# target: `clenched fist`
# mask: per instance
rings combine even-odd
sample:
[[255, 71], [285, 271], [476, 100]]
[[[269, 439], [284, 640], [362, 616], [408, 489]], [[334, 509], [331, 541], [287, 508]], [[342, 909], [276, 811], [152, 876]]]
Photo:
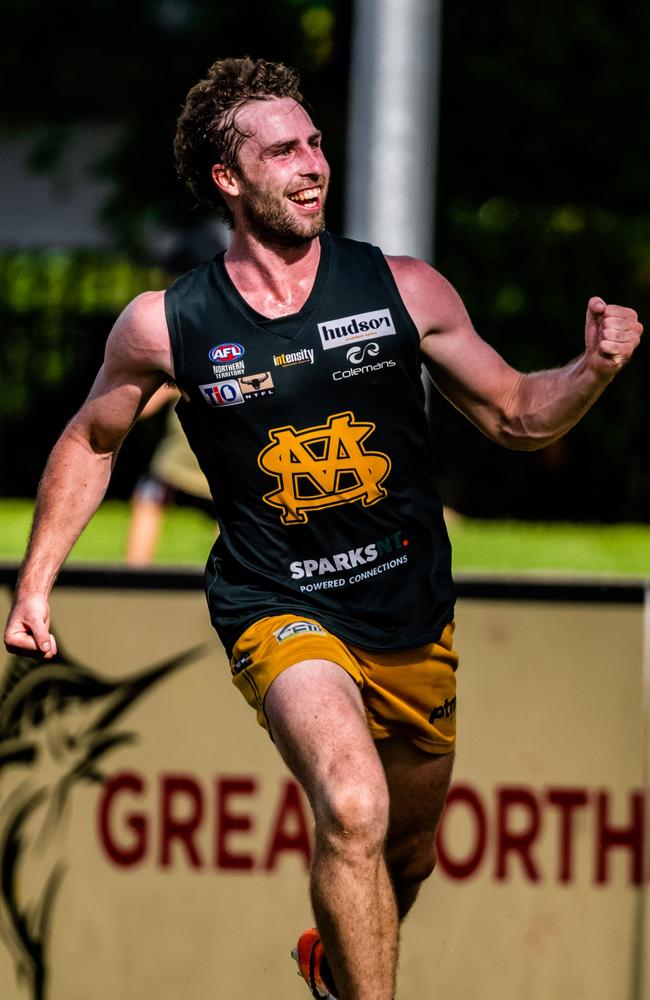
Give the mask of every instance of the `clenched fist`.
[[611, 371], [621, 367], [628, 362], [639, 344], [643, 329], [635, 310], [620, 305], [606, 304], [600, 297], [592, 297], [588, 303], [585, 328], [585, 339], [587, 354], [591, 363], [605, 371]]
[[50, 613], [47, 599], [39, 594], [18, 599], [15, 603], [6, 626], [4, 637], [5, 646], [9, 652], [39, 660], [53, 659], [57, 652], [56, 640], [50, 631]]

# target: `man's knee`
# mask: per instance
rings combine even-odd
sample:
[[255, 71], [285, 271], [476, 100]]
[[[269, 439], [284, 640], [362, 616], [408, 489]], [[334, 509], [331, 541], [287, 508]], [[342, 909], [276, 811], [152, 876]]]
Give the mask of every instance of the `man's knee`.
[[347, 853], [360, 853], [366, 856], [376, 855], [383, 851], [387, 833], [389, 813], [389, 797], [385, 785], [379, 781], [364, 783], [338, 783], [321, 798], [316, 807], [316, 837], [338, 852]]

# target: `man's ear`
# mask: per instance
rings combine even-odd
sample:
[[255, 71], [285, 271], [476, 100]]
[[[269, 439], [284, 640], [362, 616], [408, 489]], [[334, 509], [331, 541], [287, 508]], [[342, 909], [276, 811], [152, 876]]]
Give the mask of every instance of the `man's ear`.
[[237, 196], [240, 192], [240, 183], [237, 175], [232, 168], [228, 167], [220, 163], [212, 165], [211, 175], [214, 182], [222, 194], [226, 195]]

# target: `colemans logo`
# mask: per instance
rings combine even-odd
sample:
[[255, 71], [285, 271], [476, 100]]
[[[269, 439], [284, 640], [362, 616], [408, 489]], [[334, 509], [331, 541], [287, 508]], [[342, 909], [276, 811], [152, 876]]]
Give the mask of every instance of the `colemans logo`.
[[365, 451], [364, 442], [375, 429], [375, 423], [356, 421], [353, 412], [346, 411], [329, 417], [326, 424], [300, 430], [287, 426], [270, 430], [271, 443], [263, 449], [258, 458], [258, 463], [262, 470], [277, 479], [278, 488], [262, 497], [267, 504], [281, 509], [281, 519], [284, 524], [306, 523], [310, 511], [361, 500], [363, 506], [370, 506], [385, 498], [388, 494], [381, 484], [391, 470], [391, 463], [388, 456], [380, 452]]

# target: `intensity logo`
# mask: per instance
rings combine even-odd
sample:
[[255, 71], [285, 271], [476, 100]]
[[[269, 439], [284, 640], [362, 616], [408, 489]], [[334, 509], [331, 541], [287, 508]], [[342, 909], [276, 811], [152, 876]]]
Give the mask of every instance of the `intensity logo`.
[[281, 520], [285, 524], [307, 523], [309, 511], [354, 502], [360, 500], [365, 508], [387, 497], [387, 493], [381, 484], [390, 472], [391, 464], [389, 457], [381, 452], [366, 451], [363, 443], [376, 428], [374, 423], [356, 421], [353, 412], [347, 411], [329, 417], [326, 424], [299, 430], [289, 426], [269, 430], [272, 443], [263, 449], [258, 458], [260, 469], [277, 478], [278, 488], [262, 497], [267, 504], [281, 509]]
[[303, 364], [314, 364], [314, 350], [309, 348], [305, 348], [298, 351], [289, 353], [285, 353], [273, 356], [273, 362], [276, 367], [280, 367], [293, 366]]

